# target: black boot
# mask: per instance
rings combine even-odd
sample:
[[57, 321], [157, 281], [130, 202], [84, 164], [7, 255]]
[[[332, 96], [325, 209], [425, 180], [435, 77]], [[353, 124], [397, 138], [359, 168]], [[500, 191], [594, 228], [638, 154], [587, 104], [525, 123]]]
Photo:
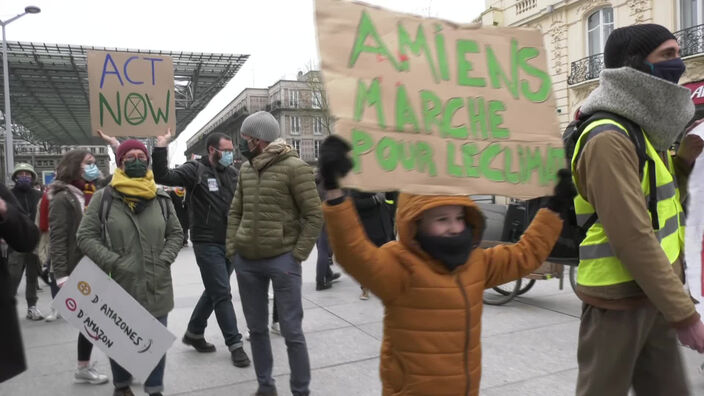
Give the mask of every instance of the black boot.
[[332, 282], [327, 280], [323, 282], [316, 282], [316, 291], [320, 291], [325, 290], [332, 288]]
[[242, 347], [239, 347], [231, 351], [231, 359], [233, 363], [236, 367], [241, 367], [239, 368], [247, 367], [251, 364], [250, 360]]
[[113, 396], [134, 396], [134, 394], [131, 390], [129, 386], [127, 387], [115, 388], [113, 394]]
[[196, 338], [192, 337], [187, 334], [185, 334], [182, 339], [182, 342], [187, 345], [193, 346], [198, 352], [205, 353], [215, 352], [217, 350], [213, 344], [209, 343], [203, 338]]

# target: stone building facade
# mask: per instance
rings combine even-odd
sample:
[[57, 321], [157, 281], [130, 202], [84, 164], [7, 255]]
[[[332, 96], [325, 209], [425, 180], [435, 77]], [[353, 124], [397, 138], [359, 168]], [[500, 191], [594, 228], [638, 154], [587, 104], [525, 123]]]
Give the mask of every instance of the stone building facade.
[[[617, 28], [639, 23], [657, 23], [669, 28], [678, 39], [687, 70], [679, 82], [693, 91], [693, 99], [697, 105], [697, 117], [704, 117], [704, 0], [508, 0], [486, 0], [486, 9], [478, 19], [483, 25], [532, 27], [540, 29], [544, 37], [557, 105], [557, 111], [562, 129], [567, 125], [580, 105], [598, 84], [599, 73], [603, 68], [603, 48], [609, 33]], [[697, 88], [702, 94], [701, 105], [696, 98]]]
[[[269, 111], [278, 120], [283, 138], [298, 151], [302, 159], [309, 163], [316, 163], [321, 142], [330, 132], [329, 118], [325, 110], [325, 103], [317, 70], [299, 74], [297, 80], [281, 80], [267, 88], [246, 88], [229, 104], [187, 141], [186, 157], [190, 158], [194, 155], [206, 155], [205, 143], [208, 135], [214, 132], [222, 132], [232, 137], [236, 148], [240, 138], [239, 134], [242, 123], [247, 116], [257, 111], [264, 110]], [[241, 164], [242, 158], [236, 149], [235, 158], [237, 165]]]

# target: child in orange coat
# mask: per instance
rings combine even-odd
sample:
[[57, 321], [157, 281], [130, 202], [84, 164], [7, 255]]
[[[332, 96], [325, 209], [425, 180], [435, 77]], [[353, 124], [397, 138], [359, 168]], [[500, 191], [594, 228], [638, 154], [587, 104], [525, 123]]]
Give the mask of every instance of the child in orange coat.
[[571, 203], [574, 192], [568, 173], [560, 173], [560, 181], [547, 209], [541, 209], [518, 243], [486, 249], [478, 248], [485, 224], [483, 214], [473, 201], [463, 196], [425, 196], [400, 194], [397, 215], [398, 240], [378, 248], [366, 238], [352, 202], [346, 200], [337, 183], [352, 167], [347, 155], [350, 145], [333, 135], [322, 144], [319, 166], [327, 192], [324, 213], [331, 245], [338, 262], [349, 274], [379, 297], [385, 306], [384, 327], [380, 367], [383, 395], [478, 395], [481, 366], [480, 334], [483, 290], [528, 275], [548, 257], [562, 229], [562, 223], [558, 211]]

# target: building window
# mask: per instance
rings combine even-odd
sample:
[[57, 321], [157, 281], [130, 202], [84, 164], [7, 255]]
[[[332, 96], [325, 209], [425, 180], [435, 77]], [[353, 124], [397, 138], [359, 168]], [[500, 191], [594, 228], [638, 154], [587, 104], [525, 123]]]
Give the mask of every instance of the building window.
[[105, 147], [101, 147], [100, 149], [99, 147], [99, 152], [100, 154], [104, 154], [106, 153], [106, 149]]
[[602, 53], [607, 39], [609, 35], [614, 29], [613, 10], [612, 8], [602, 8], [589, 16], [587, 20], [587, 31], [589, 55], [590, 56]]
[[322, 94], [320, 91], [313, 91], [312, 94], [312, 108], [315, 109], [320, 109], [323, 107]]
[[296, 116], [290, 116], [290, 133], [293, 135], [300, 135], [301, 131], [301, 126], [300, 117]]
[[315, 159], [318, 159], [319, 157], [321, 141], [319, 140], [315, 140], [314, 143], [314, 153]]
[[321, 117], [314, 117], [314, 126], [313, 131], [315, 135], [321, 135], [323, 130], [323, 122]]
[[685, 29], [693, 27], [699, 25], [704, 24], [704, 8], [703, 6], [704, 0], [680, 0], [680, 11], [681, 29]]
[[296, 152], [298, 152], [300, 156], [300, 150], [301, 143], [300, 139], [291, 139], [290, 144]]
[[289, 103], [289, 107], [294, 108], [298, 108], [299, 104], [299, 92], [296, 90], [289, 90], [288, 93], [289, 99], [288, 97]]

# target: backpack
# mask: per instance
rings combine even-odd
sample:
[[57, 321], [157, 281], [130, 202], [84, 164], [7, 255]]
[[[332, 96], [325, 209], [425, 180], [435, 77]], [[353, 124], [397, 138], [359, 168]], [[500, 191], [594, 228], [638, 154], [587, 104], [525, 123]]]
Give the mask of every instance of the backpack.
[[[581, 114], [566, 127], [562, 137], [567, 165], [571, 168], [572, 159], [575, 154], [576, 145], [585, 128], [596, 121], [605, 119], [612, 120], [625, 127], [628, 133], [610, 123], [605, 124], [595, 127], [591, 130], [587, 141], [600, 133], [608, 130], [621, 132], [629, 138], [635, 146], [639, 162], [639, 172], [642, 177], [646, 164], [653, 171], [649, 172], [650, 186], [656, 186], [655, 161], [647, 155], [645, 137], [641, 128], [630, 120], [610, 112], [600, 111], [592, 114]], [[555, 246], [549, 256], [548, 261], [577, 266], [579, 258], [579, 246], [585, 237], [589, 228], [598, 221], [598, 213], [592, 214], [586, 222], [580, 225], [577, 220], [573, 204], [563, 215], [564, 221], [563, 229]], [[657, 199], [656, 188], [651, 188], [648, 200], [648, 209], [651, 214], [653, 229], [659, 230], [659, 222], [657, 212]], [[532, 219], [539, 208], [544, 207], [549, 197], [541, 197], [527, 201], [527, 211]], [[584, 146], [583, 144], [575, 155], [578, 160]]]
[[[106, 223], [110, 212], [113, 199], [112, 193], [113, 189], [110, 185], [108, 185], [102, 189], [104, 190], [99, 207], [99, 218], [101, 226], [101, 235], [104, 241], [110, 244], [108, 236], [107, 227]], [[166, 201], [171, 199], [157, 194], [156, 197], [161, 209], [162, 215], [166, 221], [168, 221], [170, 214], [168, 210], [168, 205]]]

